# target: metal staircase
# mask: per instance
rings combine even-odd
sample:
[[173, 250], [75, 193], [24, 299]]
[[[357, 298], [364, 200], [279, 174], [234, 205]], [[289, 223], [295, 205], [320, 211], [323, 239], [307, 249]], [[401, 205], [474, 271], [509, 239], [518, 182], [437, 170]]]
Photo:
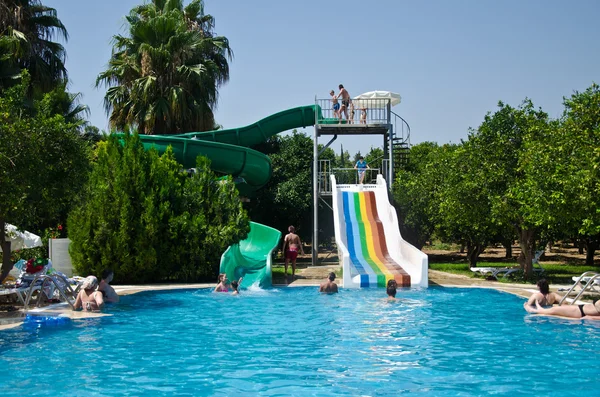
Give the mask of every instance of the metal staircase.
[[392, 152], [395, 169], [398, 169], [406, 166], [409, 162], [410, 142], [410, 126], [402, 117], [392, 111], [391, 113], [393, 130], [391, 135], [392, 139]]

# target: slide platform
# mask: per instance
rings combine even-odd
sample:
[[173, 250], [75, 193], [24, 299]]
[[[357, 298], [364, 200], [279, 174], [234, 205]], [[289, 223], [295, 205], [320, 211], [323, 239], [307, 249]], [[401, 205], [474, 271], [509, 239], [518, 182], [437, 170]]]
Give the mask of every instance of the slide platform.
[[267, 288], [272, 286], [272, 274], [271, 270], [272, 262], [272, 251], [278, 247], [281, 236], [281, 232], [276, 229], [254, 222], [250, 222], [250, 231], [247, 238], [241, 241], [237, 244], [231, 245], [223, 254], [221, 258], [220, 269], [220, 273], [225, 273], [230, 281], [237, 280], [243, 276], [242, 286], [246, 288], [256, 283], [262, 288]]
[[396, 211], [389, 201], [386, 182], [381, 175], [377, 175], [377, 183], [373, 185], [337, 185], [335, 176], [331, 175], [335, 234], [339, 253], [339, 257], [342, 262], [344, 287], [349, 288], [380, 287], [385, 288], [389, 280], [394, 279], [400, 287], [428, 287], [428, 260], [426, 255], [403, 239], [400, 234]]

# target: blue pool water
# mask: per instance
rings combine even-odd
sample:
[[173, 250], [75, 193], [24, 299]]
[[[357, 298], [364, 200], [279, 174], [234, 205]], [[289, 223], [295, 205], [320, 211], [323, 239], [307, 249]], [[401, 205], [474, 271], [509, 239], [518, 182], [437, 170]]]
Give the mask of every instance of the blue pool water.
[[598, 395], [598, 353], [600, 349], [600, 322], [537, 317], [526, 314], [522, 308], [523, 299], [491, 290], [436, 288], [400, 291], [398, 303], [385, 301], [382, 289], [344, 290], [336, 295], [319, 295], [314, 288], [288, 288], [263, 291], [243, 291], [239, 297], [202, 290], [192, 290], [146, 293], [125, 297], [120, 304], [107, 310], [115, 316], [85, 320], [40, 324], [34, 322], [0, 333], [0, 395], [106, 395], [110, 396], [195, 395], [244, 396], [248, 395], [393, 396], [409, 392], [434, 396], [523, 395]]

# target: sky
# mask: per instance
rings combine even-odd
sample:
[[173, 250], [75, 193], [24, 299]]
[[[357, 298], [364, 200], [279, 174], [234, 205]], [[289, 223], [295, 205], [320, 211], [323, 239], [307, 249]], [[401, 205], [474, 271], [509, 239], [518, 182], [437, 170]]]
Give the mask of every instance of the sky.
[[[469, 127], [478, 127], [487, 112], [494, 111], [499, 100], [517, 107], [527, 97], [554, 118], [561, 116], [563, 97], [584, 90], [594, 82], [600, 83], [600, 24], [596, 23], [600, 10], [600, 0], [563, 1], [553, 0], [373, 0], [369, 2], [353, 0], [340, 2], [317, 0], [205, 0], [205, 11], [216, 19], [215, 32], [228, 38], [235, 57], [230, 63], [230, 81], [220, 88], [219, 102], [215, 114], [217, 122], [227, 128], [244, 126], [278, 111], [314, 103], [315, 97], [327, 99], [329, 91], [342, 83], [352, 96], [372, 90], [397, 91], [402, 97], [402, 103], [392, 109], [410, 123], [412, 144], [428, 141], [453, 144], [467, 139]], [[126, 32], [125, 15], [144, 0], [43, 0], [44, 4], [56, 9], [70, 36], [66, 44], [70, 91], [83, 93], [83, 103], [91, 107], [90, 123], [103, 130], [109, 129], [103, 103], [106, 87], [95, 88], [96, 77], [106, 68], [112, 50], [111, 37]], [[349, 137], [339, 138], [331, 147], [338, 152], [341, 143], [351, 154], [381, 145], [381, 138], [373, 136]], [[314, 128], [303, 130], [312, 136]]]

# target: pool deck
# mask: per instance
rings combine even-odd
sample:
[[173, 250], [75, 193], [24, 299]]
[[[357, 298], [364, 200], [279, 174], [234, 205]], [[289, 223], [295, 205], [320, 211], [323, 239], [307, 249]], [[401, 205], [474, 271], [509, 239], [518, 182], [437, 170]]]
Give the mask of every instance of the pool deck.
[[[512, 284], [475, 278], [433, 270], [429, 270], [429, 286], [472, 288], [489, 288], [527, 298], [533, 293], [537, 291], [534, 285]], [[304, 287], [309, 286], [318, 287], [320, 283], [324, 281], [330, 272], [339, 271], [340, 266], [336, 264], [322, 266], [310, 267], [299, 269], [296, 279], [288, 284], [279, 284], [275, 280], [274, 287]], [[124, 286], [113, 286], [119, 295], [127, 295], [145, 291], [188, 289], [215, 288], [213, 283], [208, 284], [164, 284]], [[53, 316], [64, 316], [74, 319], [78, 319], [108, 316], [111, 314], [72, 311], [66, 303], [62, 303], [29, 310], [30, 314]], [[16, 327], [22, 324], [25, 317], [24, 310], [20, 309], [12, 312], [0, 312], [0, 330]], [[559, 288], [570, 286], [552, 285], [551, 290], [555, 291]]]

